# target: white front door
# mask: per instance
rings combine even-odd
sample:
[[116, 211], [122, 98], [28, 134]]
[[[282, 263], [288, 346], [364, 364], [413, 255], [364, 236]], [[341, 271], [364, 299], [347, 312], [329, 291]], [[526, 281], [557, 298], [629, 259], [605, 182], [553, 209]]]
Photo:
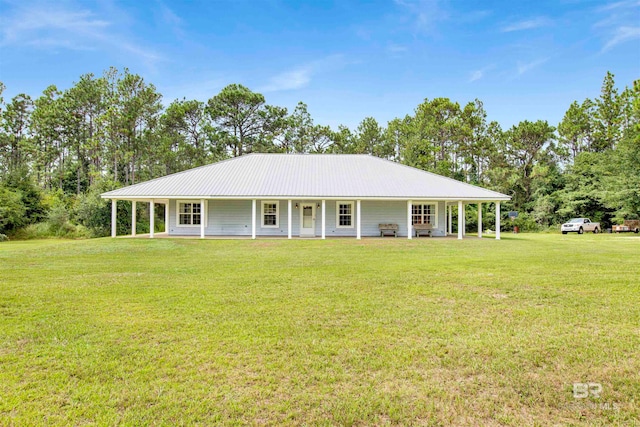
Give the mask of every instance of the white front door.
[[300, 211], [301, 212], [300, 225], [300, 236], [315, 236], [315, 204], [306, 204], [302, 203]]

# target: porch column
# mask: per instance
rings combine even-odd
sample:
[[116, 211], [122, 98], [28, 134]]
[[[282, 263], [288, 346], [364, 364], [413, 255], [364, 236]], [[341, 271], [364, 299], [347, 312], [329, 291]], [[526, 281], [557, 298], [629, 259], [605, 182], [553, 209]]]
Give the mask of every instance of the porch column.
[[482, 238], [482, 231], [483, 233], [482, 226], [482, 203], [478, 203], [478, 238]]
[[205, 234], [205, 225], [207, 212], [206, 214], [205, 209], [205, 200], [201, 198], [200, 203], [200, 210], [201, 214], [200, 223], [200, 238], [204, 240]]
[[151, 199], [150, 204], [150, 213], [149, 211], [150, 217], [150, 238], [154, 238], [155, 217], [155, 203], [153, 199]]
[[136, 207], [136, 201], [132, 201], [132, 216], [131, 220], [132, 224], [131, 232], [131, 236], [135, 237], [136, 235], [136, 219], [137, 214]]
[[169, 205], [170, 201], [168, 199], [166, 205], [165, 203], [164, 217], [164, 221], [165, 227], [164, 232], [168, 234], [169, 226]]
[[326, 239], [326, 201], [322, 199], [322, 220], [321, 237], [322, 239]]
[[458, 230], [457, 228], [458, 239], [462, 239], [463, 237], [463, 226], [464, 216], [463, 203], [462, 201], [458, 201]]
[[256, 199], [252, 199], [252, 232], [251, 236], [252, 239], [256, 239]]
[[111, 222], [111, 237], [116, 237], [117, 233], [117, 201], [116, 199], [112, 199], [112, 203]]
[[496, 214], [495, 220], [496, 224], [496, 240], [500, 240], [500, 201], [496, 201], [498, 202], [495, 202]]
[[357, 217], [356, 221], [357, 231], [356, 229], [357, 234], [356, 237], [357, 239], [361, 239], [361, 200], [357, 200], [357, 208], [356, 213]]
[[466, 205], [463, 201], [462, 207], [463, 205], [463, 213], [461, 218], [462, 232], [463, 237], [466, 236]]
[[407, 203], [407, 223], [408, 235], [408, 239], [412, 239], [412, 200], [408, 200]]
[[452, 234], [452, 208], [453, 208], [450, 204], [448, 207], [448, 234]]
[[292, 239], [292, 200], [288, 200], [288, 222], [287, 220], [288, 228], [288, 239]]

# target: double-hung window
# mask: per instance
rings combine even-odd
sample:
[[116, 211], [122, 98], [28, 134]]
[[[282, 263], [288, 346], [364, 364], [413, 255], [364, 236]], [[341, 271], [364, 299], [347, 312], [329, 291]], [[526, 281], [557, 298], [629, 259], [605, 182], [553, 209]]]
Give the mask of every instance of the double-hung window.
[[193, 226], [200, 225], [202, 220], [202, 207], [200, 202], [182, 201], [178, 201], [178, 226]]
[[436, 220], [436, 204], [412, 204], [412, 225], [423, 224], [430, 224], [435, 226]]
[[336, 228], [353, 228], [354, 221], [353, 219], [354, 207], [354, 203], [352, 202], [338, 201], [336, 204]]
[[279, 228], [279, 205], [278, 201], [262, 201], [262, 228]]

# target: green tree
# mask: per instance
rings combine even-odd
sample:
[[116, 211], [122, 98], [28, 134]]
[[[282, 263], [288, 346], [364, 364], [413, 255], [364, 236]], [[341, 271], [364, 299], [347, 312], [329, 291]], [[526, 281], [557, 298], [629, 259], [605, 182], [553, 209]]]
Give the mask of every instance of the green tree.
[[594, 141], [592, 147], [593, 151], [599, 152], [614, 148], [619, 141], [621, 135], [622, 111], [621, 99], [618, 91], [615, 86], [614, 75], [608, 71], [603, 82], [600, 96], [595, 102], [595, 122]]
[[551, 126], [545, 121], [530, 122], [525, 120], [504, 133], [505, 152], [507, 162], [513, 169], [510, 183], [513, 188], [513, 204], [518, 209], [526, 209], [531, 201], [532, 193], [533, 171], [538, 161], [549, 154], [547, 150], [551, 148], [551, 144], [555, 137], [555, 128]]
[[357, 126], [355, 137], [355, 152], [357, 153], [374, 155], [381, 158], [390, 159], [394, 157], [394, 147], [392, 141], [388, 140], [386, 132], [373, 117], [367, 117]]
[[0, 140], [0, 173], [11, 173], [17, 170], [28, 166], [27, 163], [34, 151], [30, 141], [29, 128], [33, 103], [30, 97], [24, 94], [19, 94], [8, 104], [2, 114], [1, 121], [1, 125], [3, 132], [3, 136]]
[[569, 107], [558, 127], [559, 141], [561, 148], [567, 152], [572, 162], [578, 154], [583, 151], [590, 151], [593, 138], [593, 102], [587, 98], [582, 104], [578, 104], [575, 100]]
[[231, 84], [222, 89], [220, 93], [209, 99], [206, 110], [211, 119], [228, 138], [223, 139], [227, 143], [232, 156], [236, 157], [253, 151], [253, 145], [258, 139], [263, 129], [265, 100], [263, 95], [253, 92], [244, 86], [237, 84]]

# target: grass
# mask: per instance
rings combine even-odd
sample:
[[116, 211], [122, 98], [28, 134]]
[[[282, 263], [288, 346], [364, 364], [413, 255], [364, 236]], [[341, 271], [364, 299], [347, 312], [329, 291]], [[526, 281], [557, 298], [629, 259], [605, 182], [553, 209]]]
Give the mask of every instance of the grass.
[[[14, 241], [0, 244], [0, 425], [328, 425], [640, 425], [640, 239], [636, 236], [594, 235], [522, 235], [506, 235], [501, 242], [489, 239], [441, 239], [247, 240], [98, 239], [82, 241]], [[601, 383], [601, 398], [574, 399], [573, 383]]]

